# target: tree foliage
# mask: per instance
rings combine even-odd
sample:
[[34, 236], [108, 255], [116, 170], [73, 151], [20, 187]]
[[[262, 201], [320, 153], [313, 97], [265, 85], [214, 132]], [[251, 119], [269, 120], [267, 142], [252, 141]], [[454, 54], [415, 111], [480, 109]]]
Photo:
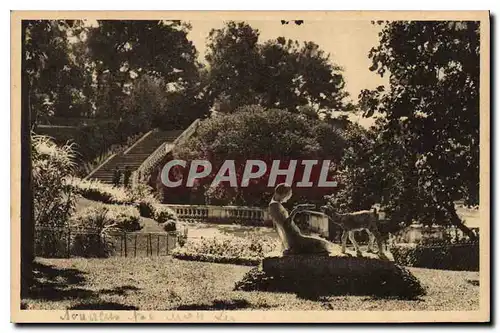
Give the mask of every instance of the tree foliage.
[[195, 47], [187, 38], [190, 26], [180, 21], [104, 20], [91, 25], [81, 21], [57, 20], [29, 21], [26, 28], [24, 70], [29, 76], [28, 84], [23, 86], [30, 91], [26, 97], [35, 131], [40, 133], [45, 130], [35, 128], [37, 124], [70, 125], [79, 127], [73, 131], [73, 138], [80, 157], [86, 161], [102, 154], [113, 145], [122, 144], [129, 138], [157, 127], [168, 129], [186, 128], [193, 120], [207, 114], [209, 107], [205, 101], [203, 80], [205, 75], [196, 59], [197, 55]]
[[348, 95], [344, 88], [345, 84], [342, 74], [342, 68], [332, 63], [329, 55], [320, 49], [318, 45], [312, 42], [302, 42], [287, 40], [282, 37], [259, 44], [259, 31], [244, 22], [236, 22], [230, 21], [222, 29], [215, 29], [211, 31], [208, 40], [208, 53], [206, 57], [210, 70], [210, 76], [208, 92], [222, 110], [231, 112], [244, 105], [258, 104], [268, 108], [286, 109], [292, 112], [296, 112], [299, 106], [314, 105], [321, 110], [331, 109], [336, 110], [344, 109], [348, 106], [345, 99]]
[[370, 69], [382, 76], [389, 75], [390, 86], [388, 90], [380, 87], [373, 91], [362, 91], [360, 104], [368, 117], [377, 112], [384, 115], [384, 120], [379, 121], [377, 141], [373, 148], [377, 153], [376, 158], [388, 184], [384, 188], [384, 196], [392, 210], [419, 220], [440, 223], [453, 223], [473, 237], [472, 233], [464, 227], [457, 215], [453, 201], [463, 199], [469, 204], [477, 204], [479, 189], [479, 22], [420, 21], [416, 22], [398, 21], [385, 23], [380, 36], [380, 44], [371, 50], [369, 56], [373, 63]]
[[29, 74], [29, 100], [32, 123], [36, 124], [41, 121], [47, 121], [52, 117], [68, 117], [77, 116], [90, 106], [88, 97], [83, 94], [85, 84], [88, 80], [83, 69], [78, 62], [77, 58], [72, 54], [72, 46], [69, 41], [70, 37], [79, 33], [82, 23], [78, 21], [56, 20], [51, 21], [45, 20], [27, 21], [25, 43], [25, 60], [23, 64], [23, 70]]
[[[270, 166], [273, 160], [279, 160], [283, 162], [282, 169], [288, 161], [306, 159], [331, 160], [333, 164], [337, 163], [342, 156], [345, 140], [342, 132], [336, 128], [318, 120], [312, 120], [283, 110], [273, 109], [265, 109], [259, 106], [245, 106], [230, 114], [222, 114], [203, 121], [197, 131], [196, 135], [183, 144], [175, 148], [174, 154], [176, 158], [191, 161], [197, 159], [202, 159], [210, 161], [212, 165], [212, 174], [199, 182], [194, 189], [206, 193], [210, 202], [220, 204], [262, 205], [268, 201], [274, 189], [267, 187]], [[265, 161], [268, 166], [266, 174], [258, 179], [252, 180], [247, 188], [231, 188], [227, 182], [221, 183], [219, 187], [213, 188], [209, 186], [218, 170], [225, 160], [235, 160], [238, 183], [240, 183], [246, 160], [257, 159]], [[298, 200], [321, 201], [324, 195], [333, 189], [324, 187], [324, 191], [315, 187], [311, 188], [297, 189], [293, 199]]]
[[121, 111], [118, 106], [132, 82], [143, 75], [160, 78], [173, 89], [180, 90], [190, 85], [197, 76], [196, 49], [187, 38], [188, 26], [179, 21], [148, 20], [104, 20], [98, 22], [97, 26], [89, 29], [86, 43], [95, 69], [98, 92], [104, 92], [98, 105], [102, 107], [102, 113], [115, 115]]

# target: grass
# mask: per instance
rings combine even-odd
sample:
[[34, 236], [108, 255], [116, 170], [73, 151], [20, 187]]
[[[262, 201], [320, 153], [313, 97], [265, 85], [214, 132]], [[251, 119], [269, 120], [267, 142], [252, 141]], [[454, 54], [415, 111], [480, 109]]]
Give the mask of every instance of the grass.
[[378, 299], [366, 296], [327, 296], [315, 300], [305, 299], [295, 294], [282, 293], [233, 291], [234, 286], [252, 267], [176, 260], [168, 256], [163, 257], [90, 259], [79, 258], [65, 259], [37, 259], [37, 267], [36, 274], [38, 283], [31, 297], [22, 301], [23, 308], [32, 309], [99, 309], [182, 310], [312, 310], [439, 310], [443, 311], [460, 310], [477, 310], [479, 305], [479, 272], [461, 272], [414, 268], [408, 268], [427, 289], [427, 295], [416, 300]]

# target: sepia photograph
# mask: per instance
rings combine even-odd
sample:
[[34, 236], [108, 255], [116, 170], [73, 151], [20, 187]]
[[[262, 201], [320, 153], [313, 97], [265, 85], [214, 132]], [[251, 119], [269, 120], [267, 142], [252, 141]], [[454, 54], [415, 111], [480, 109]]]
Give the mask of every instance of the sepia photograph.
[[213, 323], [288, 322], [490, 322], [490, 20], [488, 11], [440, 12], [276, 12], [58, 12], [12, 11], [11, 16], [11, 250], [11, 321], [16, 322], [209, 322]]

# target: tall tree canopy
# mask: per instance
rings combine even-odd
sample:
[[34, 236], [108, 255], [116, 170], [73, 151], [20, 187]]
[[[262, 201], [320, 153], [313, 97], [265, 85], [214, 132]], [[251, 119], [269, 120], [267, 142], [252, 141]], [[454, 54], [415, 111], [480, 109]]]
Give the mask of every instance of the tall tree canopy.
[[83, 69], [72, 51], [72, 46], [69, 41], [70, 37], [80, 33], [82, 26], [81, 21], [55, 20], [51, 21], [45, 20], [27, 21], [25, 40], [25, 60], [22, 65], [29, 78], [28, 83], [29, 108], [32, 114], [31, 118], [32, 124], [41, 121], [46, 121], [52, 117], [68, 117], [77, 116], [90, 105], [89, 101], [83, 93], [85, 84], [88, 80]]
[[[364, 109], [366, 117], [378, 112], [385, 116], [378, 126], [378, 157], [385, 173], [394, 176], [398, 187], [408, 189], [401, 192], [401, 196], [395, 196], [394, 187], [385, 187], [386, 198], [391, 198], [389, 205], [392, 211], [411, 212], [415, 219], [454, 224], [473, 237], [473, 233], [461, 223], [454, 206], [454, 200], [465, 199], [468, 204], [477, 204], [479, 197], [479, 22], [417, 21], [385, 22], [380, 37], [380, 44], [372, 49], [369, 55], [373, 63], [371, 69], [382, 76], [388, 74], [390, 85], [387, 91], [382, 87], [372, 91], [363, 91], [360, 95], [360, 104]], [[394, 165], [393, 160], [399, 161]]]
[[134, 80], [144, 75], [160, 78], [167, 85], [169, 89], [179, 91], [191, 86], [198, 80], [198, 68], [196, 60], [196, 50], [192, 43], [187, 38], [189, 26], [179, 21], [162, 21], [154, 20], [146, 21], [107, 20], [99, 21], [97, 26], [89, 30], [87, 44], [95, 69], [98, 92], [104, 92], [97, 104], [102, 108], [102, 114], [115, 115], [120, 112], [118, 103], [122, 98]]
[[219, 103], [221, 111], [232, 111], [244, 105], [259, 104], [265, 107], [285, 109], [292, 112], [296, 112], [298, 107], [306, 105], [314, 105], [321, 110], [329, 109], [338, 110], [345, 109], [350, 106], [345, 99], [348, 95], [344, 88], [345, 84], [342, 74], [342, 69], [331, 62], [330, 56], [320, 49], [318, 45], [312, 42], [299, 43], [282, 37], [259, 44], [259, 31], [246, 23], [230, 21], [224, 28], [211, 30], [208, 40], [208, 50], [206, 58], [209, 64], [210, 76], [208, 93]]

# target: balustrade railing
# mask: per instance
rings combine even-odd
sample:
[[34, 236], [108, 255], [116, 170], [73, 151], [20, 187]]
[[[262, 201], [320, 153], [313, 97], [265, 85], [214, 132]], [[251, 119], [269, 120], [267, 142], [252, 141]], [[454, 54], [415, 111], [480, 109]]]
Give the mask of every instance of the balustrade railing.
[[261, 208], [255, 207], [227, 206], [197, 205], [183, 205], [167, 204], [166, 206], [174, 210], [179, 220], [189, 222], [231, 223], [237, 223], [247, 225], [257, 225], [262, 226], [267, 225], [271, 227], [272, 223], [266, 210]]

